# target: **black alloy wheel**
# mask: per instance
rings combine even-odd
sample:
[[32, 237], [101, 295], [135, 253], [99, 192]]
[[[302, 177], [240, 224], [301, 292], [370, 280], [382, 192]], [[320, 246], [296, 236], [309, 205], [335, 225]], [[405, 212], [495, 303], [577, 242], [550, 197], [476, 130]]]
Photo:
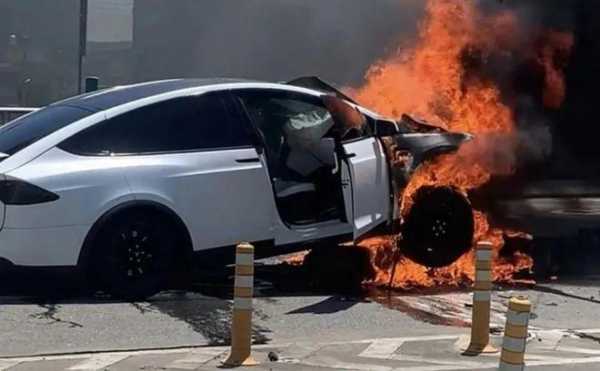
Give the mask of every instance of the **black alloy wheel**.
[[466, 197], [451, 187], [424, 187], [418, 190], [414, 198], [414, 203], [408, 215], [402, 228], [403, 238], [400, 244], [400, 249], [403, 254], [417, 263], [430, 267], [443, 267], [451, 264], [471, 249], [474, 232], [474, 218], [472, 208]]
[[147, 298], [157, 293], [166, 283], [174, 271], [175, 264], [176, 234], [172, 224], [160, 215], [148, 212], [134, 211], [121, 214], [111, 220], [100, 232], [94, 250], [96, 258], [94, 259], [95, 271], [103, 288], [107, 290], [111, 295], [130, 300], [138, 300]]

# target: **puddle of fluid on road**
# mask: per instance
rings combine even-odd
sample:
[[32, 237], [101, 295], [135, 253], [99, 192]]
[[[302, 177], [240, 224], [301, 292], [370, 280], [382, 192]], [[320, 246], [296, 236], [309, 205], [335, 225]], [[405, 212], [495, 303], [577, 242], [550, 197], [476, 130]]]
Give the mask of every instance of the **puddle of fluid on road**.
[[471, 311], [468, 301], [470, 297], [466, 291], [453, 288], [438, 289], [433, 292], [429, 289], [427, 293], [402, 293], [374, 288], [367, 291], [370, 299], [389, 309], [400, 311], [417, 320], [431, 324], [461, 327], [466, 327], [470, 326], [470, 319], [467, 312]]

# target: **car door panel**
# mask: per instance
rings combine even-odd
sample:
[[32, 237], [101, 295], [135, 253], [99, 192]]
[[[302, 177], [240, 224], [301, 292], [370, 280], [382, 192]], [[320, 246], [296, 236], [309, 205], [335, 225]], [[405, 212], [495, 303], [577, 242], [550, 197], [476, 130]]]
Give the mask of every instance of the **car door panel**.
[[271, 187], [262, 162], [248, 161], [259, 157], [254, 148], [226, 150], [149, 156], [141, 156], [132, 160], [126, 172], [128, 181], [137, 199], [154, 199], [168, 204], [184, 221], [191, 233], [195, 250], [231, 245], [244, 241], [259, 241], [273, 239], [272, 231], [274, 212]]
[[348, 142], [343, 145], [349, 170], [349, 177], [351, 181], [351, 193], [346, 186], [344, 194], [346, 199], [352, 195], [352, 217], [355, 239], [379, 225], [388, 221], [390, 204], [390, 187], [387, 164], [383, 148], [377, 139], [373, 137], [368, 137], [363, 139]]

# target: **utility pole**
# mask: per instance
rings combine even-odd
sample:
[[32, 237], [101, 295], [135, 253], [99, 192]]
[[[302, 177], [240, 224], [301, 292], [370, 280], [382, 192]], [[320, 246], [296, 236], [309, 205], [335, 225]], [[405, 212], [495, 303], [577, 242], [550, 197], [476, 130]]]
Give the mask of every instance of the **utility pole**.
[[86, 55], [87, 49], [87, 29], [88, 7], [88, 0], [80, 0], [79, 25], [79, 40], [78, 63], [78, 70], [77, 91], [78, 95], [82, 93], [83, 67], [83, 62]]

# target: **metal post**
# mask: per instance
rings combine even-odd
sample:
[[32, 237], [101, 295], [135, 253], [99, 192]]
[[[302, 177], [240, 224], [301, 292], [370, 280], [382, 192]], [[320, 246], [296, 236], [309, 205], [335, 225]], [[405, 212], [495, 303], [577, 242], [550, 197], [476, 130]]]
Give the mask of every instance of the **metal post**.
[[88, 5], [88, 0], [80, 0], [79, 25], [79, 39], [78, 62], [77, 92], [78, 94], [82, 94], [83, 66], [83, 62], [84, 58], [87, 53], [87, 27]]
[[499, 369], [501, 371], [521, 371], [525, 369], [525, 364], [524, 360], [525, 356], [526, 343], [528, 334], [528, 326], [531, 309], [531, 304], [527, 297], [520, 296], [515, 298], [510, 299], [507, 315], [506, 323]]
[[254, 267], [254, 247], [249, 244], [245, 243], [237, 246], [236, 251], [236, 258], [233, 314], [231, 333], [232, 338], [231, 343], [231, 352], [224, 364], [231, 367], [256, 365], [258, 363], [251, 357], [252, 327], [252, 311]]
[[492, 266], [492, 254], [493, 244], [490, 242], [482, 241], [477, 244], [476, 255], [476, 271], [475, 284], [473, 296], [473, 302], [471, 332], [471, 336], [470, 343], [464, 354], [473, 356], [483, 353], [496, 353], [498, 350], [490, 344], [490, 334], [489, 336], [490, 323], [492, 276], [491, 272]]

